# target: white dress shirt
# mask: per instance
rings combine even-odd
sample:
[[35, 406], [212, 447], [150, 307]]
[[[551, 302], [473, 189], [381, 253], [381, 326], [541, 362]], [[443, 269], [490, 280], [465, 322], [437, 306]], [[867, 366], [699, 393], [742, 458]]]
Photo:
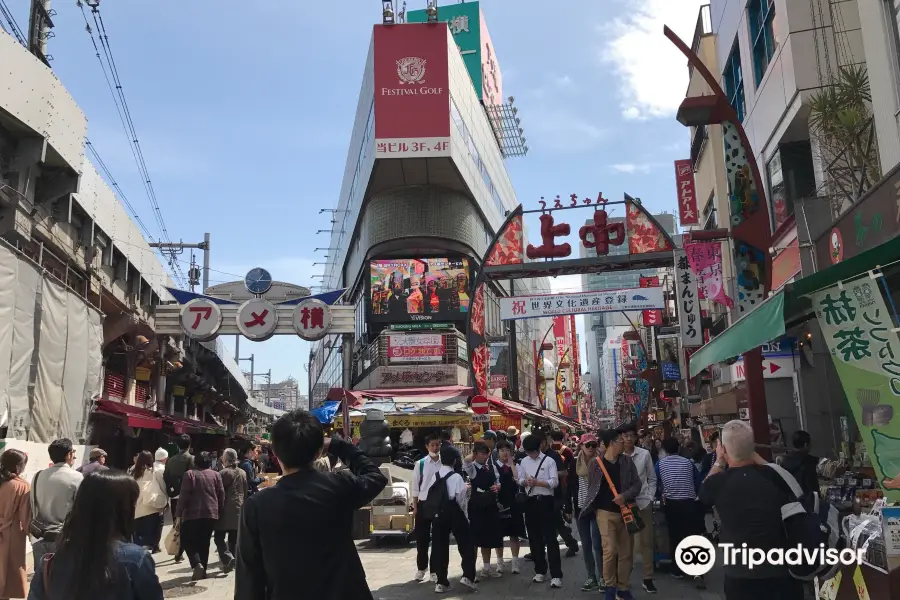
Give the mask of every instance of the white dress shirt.
[[466, 483], [461, 475], [454, 472], [453, 468], [445, 465], [441, 465], [439, 470], [436, 475], [441, 478], [452, 472], [453, 474], [446, 481], [448, 497], [455, 500], [462, 510], [463, 514], [467, 516], [468, 493]]
[[411, 496], [421, 501], [426, 500], [428, 491], [434, 482], [435, 478], [442, 466], [439, 458], [435, 460], [428, 456], [414, 463]]
[[635, 446], [634, 452], [628, 456], [632, 459], [638, 472], [642, 485], [641, 491], [635, 500], [640, 510], [646, 509], [653, 501], [655, 497], [657, 488], [657, 478], [651, 455], [649, 451], [641, 447]]
[[529, 477], [533, 477], [539, 481], [547, 482], [550, 488], [538, 486], [531, 488], [526, 488], [526, 492], [531, 496], [538, 496], [542, 495], [553, 496], [553, 491], [559, 484], [558, 472], [555, 461], [541, 452], [537, 457], [533, 459], [527, 455], [522, 461], [518, 470], [518, 481], [520, 485], [525, 486], [525, 480]]

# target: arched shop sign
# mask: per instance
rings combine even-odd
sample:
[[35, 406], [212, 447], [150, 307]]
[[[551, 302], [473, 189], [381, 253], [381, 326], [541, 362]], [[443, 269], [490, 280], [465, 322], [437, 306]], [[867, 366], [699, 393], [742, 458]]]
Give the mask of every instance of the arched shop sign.
[[317, 295], [274, 302], [266, 299], [265, 295], [272, 287], [272, 278], [265, 269], [255, 268], [246, 276], [245, 283], [247, 291], [256, 296], [246, 300], [232, 300], [228, 298], [203, 295], [172, 288], [168, 288], [177, 303], [156, 306], [155, 311], [155, 330], [158, 335], [183, 336], [200, 341], [210, 341], [220, 335], [240, 335], [251, 341], [264, 341], [276, 335], [295, 335], [307, 341], [319, 340], [328, 335], [355, 333], [355, 310], [353, 306], [336, 304], [345, 290], [338, 290]]
[[[485, 288], [493, 282], [551, 276], [639, 270], [673, 266], [676, 247], [671, 237], [638, 200], [626, 195], [624, 201], [608, 201], [601, 193], [596, 200], [589, 198], [580, 199], [574, 194], [563, 200], [558, 196], [550, 202], [541, 199], [539, 209], [525, 210], [521, 205], [511, 212], [487, 248], [474, 283], [472, 307], [467, 316], [469, 367], [478, 394], [487, 395], [490, 354], [485, 331]], [[617, 311], [664, 309], [662, 288], [644, 288], [639, 289], [535, 296], [517, 296], [501, 298], [501, 319], [507, 320]], [[594, 256], [569, 260], [573, 248], [567, 243], [556, 244], [556, 239], [571, 234], [570, 224], [561, 222], [569, 210], [590, 209], [594, 211], [590, 222], [577, 231], [581, 242]], [[539, 214], [541, 244], [526, 244], [524, 237], [523, 220], [525, 214]], [[623, 207], [626, 213], [625, 222], [610, 223], [606, 209], [616, 205]], [[628, 254], [609, 256], [610, 246], [622, 246], [627, 240]]]

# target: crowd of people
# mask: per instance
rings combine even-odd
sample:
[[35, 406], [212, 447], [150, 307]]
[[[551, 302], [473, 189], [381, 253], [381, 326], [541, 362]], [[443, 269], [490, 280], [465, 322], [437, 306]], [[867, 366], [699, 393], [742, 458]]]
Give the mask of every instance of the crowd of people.
[[[161, 542], [163, 516], [168, 509], [175, 522], [172, 541], [178, 546], [176, 560], [187, 554], [195, 581], [207, 577], [211, 539], [217, 548], [223, 573], [235, 570], [236, 600], [289, 599], [301, 588], [317, 599], [372, 598], [351, 533], [354, 511], [370, 503], [388, 483], [384, 475], [355, 445], [338, 437], [326, 438], [318, 420], [300, 409], [282, 416], [273, 427], [271, 457], [283, 474], [274, 486], [258, 474], [259, 448], [250, 445], [242, 458], [231, 448], [218, 457], [204, 451], [193, 455], [189, 436], [177, 438], [177, 454], [140, 452], [126, 474], [107, 467], [105, 451], [94, 448], [87, 464], [75, 470], [76, 452], [70, 440], [60, 438], [48, 446], [53, 465], [37, 472], [30, 484], [22, 478], [29, 456], [12, 448], [0, 454], [0, 598], [28, 598], [32, 600], [160, 600], [163, 596], [153, 557]], [[567, 440], [560, 432], [487, 432], [464, 457], [445, 434], [427, 438], [428, 455], [414, 465], [412, 486], [418, 581], [431, 581], [436, 593], [448, 592], [451, 534], [461, 560], [461, 586], [475, 591], [483, 581], [521, 573], [530, 559], [535, 583], [561, 588], [564, 574], [560, 537], [570, 557], [581, 551], [587, 573], [584, 591], [601, 590], [607, 600], [630, 599], [634, 554], [642, 556], [641, 580], [644, 591], [655, 594], [653, 504], [657, 499], [667, 519], [670, 557], [685, 536], [707, 534], [705, 513], [714, 506], [721, 523], [721, 542], [767, 549], [785, 546], [781, 507], [804, 494], [791, 472], [802, 478], [810, 461], [808, 433], [796, 432], [787, 471], [756, 455], [752, 429], [743, 421], [731, 421], [712, 440], [712, 452], [698, 460], [688, 441], [668, 436], [656, 452], [652, 438], [640, 436], [633, 425]], [[727, 600], [766, 597], [772, 600], [801, 600], [804, 587], [783, 567], [768, 565], [753, 571], [730, 565], [724, 574]], [[30, 587], [26, 575], [26, 540], [31, 536], [35, 569]], [[520, 557], [520, 546], [526, 539], [530, 553]], [[670, 575], [680, 579], [683, 575], [674, 564]], [[511, 557], [507, 563], [504, 549], [508, 539]], [[773, 472], [791, 484], [780, 486]], [[574, 523], [581, 545], [571, 534]], [[703, 589], [702, 577], [693, 582]]]

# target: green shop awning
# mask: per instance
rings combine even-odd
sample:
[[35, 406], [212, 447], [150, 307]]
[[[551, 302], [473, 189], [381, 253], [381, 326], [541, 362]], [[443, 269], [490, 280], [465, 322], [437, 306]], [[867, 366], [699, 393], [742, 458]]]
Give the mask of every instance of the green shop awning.
[[690, 359], [690, 376], [694, 377], [709, 366], [732, 358], [785, 335], [788, 323], [813, 312], [809, 295], [835, 285], [839, 282], [845, 282], [874, 270], [900, 261], [900, 236], [888, 242], [790, 284], [769, 298], [753, 311], [741, 318], [725, 331], [698, 350]]

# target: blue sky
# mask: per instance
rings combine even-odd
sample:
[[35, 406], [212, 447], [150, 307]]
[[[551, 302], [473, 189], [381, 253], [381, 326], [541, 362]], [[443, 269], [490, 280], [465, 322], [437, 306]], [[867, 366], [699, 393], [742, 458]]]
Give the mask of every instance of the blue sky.
[[[167, 228], [173, 240], [200, 241], [205, 231], [212, 233], [212, 282], [238, 280], [251, 266], [267, 266], [275, 278], [312, 286], [316, 247], [329, 245], [315, 230], [329, 228], [327, 215], [317, 213], [337, 203], [372, 25], [380, 18], [380, 3], [362, 0], [313, 4], [292, 0], [246, 1], [132, 2], [101, 1], [101, 13]], [[531, 151], [527, 157], [508, 160], [508, 169], [520, 201], [535, 208], [538, 198], [574, 193], [620, 199], [623, 192], [639, 197], [654, 211], [676, 209], [672, 161], [689, 155], [689, 133], [673, 117], [687, 86], [686, 61], [661, 34], [665, 22], [690, 43], [701, 0], [570, 0], [564, 10], [537, 0], [484, 0], [482, 4], [503, 76], [504, 94], [515, 96]], [[126, 137], [75, 0], [53, 0], [55, 35], [50, 41], [51, 66], [89, 118], [88, 135], [153, 235], [158, 234]], [[255, 353], [257, 371], [272, 370], [275, 381], [293, 374], [306, 389], [307, 345], [287, 336], [260, 344], [244, 341], [241, 354]], [[9, 3], [20, 26], [27, 26], [27, 0], [13, 0]], [[559, 278], [555, 288], [574, 292], [577, 280]], [[409, 0], [408, 9], [424, 7], [426, 0]]]

